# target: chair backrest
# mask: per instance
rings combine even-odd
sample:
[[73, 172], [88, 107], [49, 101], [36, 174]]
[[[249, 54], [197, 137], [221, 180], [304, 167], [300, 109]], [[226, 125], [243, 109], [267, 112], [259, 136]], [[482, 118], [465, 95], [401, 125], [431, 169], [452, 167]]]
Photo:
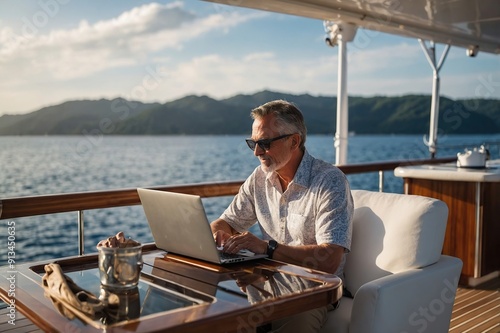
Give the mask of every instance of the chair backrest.
[[351, 250], [347, 257], [344, 269], [346, 288], [354, 295], [359, 288], [365, 283], [387, 275], [414, 268], [420, 268], [433, 264], [439, 260], [443, 245], [448, 213], [448, 206], [440, 200], [422, 196], [375, 192], [360, 190], [352, 190], [354, 203], [353, 232]]

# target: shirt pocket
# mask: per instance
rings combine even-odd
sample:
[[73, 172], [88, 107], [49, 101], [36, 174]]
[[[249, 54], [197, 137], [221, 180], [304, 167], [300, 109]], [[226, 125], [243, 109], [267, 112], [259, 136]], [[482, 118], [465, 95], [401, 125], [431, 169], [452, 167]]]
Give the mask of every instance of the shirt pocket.
[[307, 230], [311, 228], [307, 224], [307, 217], [299, 214], [291, 213], [287, 220], [287, 228], [291, 239], [288, 240], [289, 245], [300, 245], [313, 244], [308, 242], [309, 238], [310, 238], [310, 234], [314, 235], [314, 230]]

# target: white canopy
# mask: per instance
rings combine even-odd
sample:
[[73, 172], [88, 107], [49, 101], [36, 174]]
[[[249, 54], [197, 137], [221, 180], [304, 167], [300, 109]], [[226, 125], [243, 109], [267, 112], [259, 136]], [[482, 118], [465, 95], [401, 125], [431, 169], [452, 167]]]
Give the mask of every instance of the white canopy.
[[208, 0], [210, 1], [235, 6], [245, 7], [324, 20], [339, 21], [350, 23], [367, 29], [381, 31], [392, 34], [433, 41], [437, 43], [476, 49], [480, 52], [486, 52], [500, 54], [500, 6], [498, 0], [362, 0], [260, 0]]

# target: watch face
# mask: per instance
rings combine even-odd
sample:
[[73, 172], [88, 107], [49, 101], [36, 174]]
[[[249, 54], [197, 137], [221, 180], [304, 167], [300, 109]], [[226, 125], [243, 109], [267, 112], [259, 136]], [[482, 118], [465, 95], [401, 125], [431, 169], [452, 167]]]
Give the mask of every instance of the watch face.
[[274, 240], [269, 240], [268, 244], [267, 253], [268, 257], [272, 259], [273, 255], [273, 253], [277, 247], [278, 245], [278, 243]]

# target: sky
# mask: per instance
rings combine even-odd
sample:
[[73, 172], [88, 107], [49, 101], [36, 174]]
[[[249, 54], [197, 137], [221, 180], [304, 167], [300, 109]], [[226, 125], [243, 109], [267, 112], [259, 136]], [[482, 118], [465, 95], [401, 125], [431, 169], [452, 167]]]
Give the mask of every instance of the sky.
[[[0, 1], [0, 115], [29, 113], [44, 107], [72, 100], [124, 97], [131, 100], [165, 103], [188, 95], [207, 95], [218, 100], [240, 94], [252, 94], [265, 89], [295, 94], [307, 93], [316, 96], [337, 96], [338, 47], [330, 48], [324, 43], [325, 33], [322, 21], [215, 4], [196, 0], [174, 1], [109, 0], [104, 1], [58, 0]], [[355, 39], [348, 44], [348, 92], [350, 96], [398, 96], [408, 94], [432, 94], [432, 70], [417, 40], [358, 28]], [[476, 58], [467, 57], [463, 48], [452, 47], [440, 71], [442, 96], [453, 98], [500, 98], [500, 56], [480, 52]], [[438, 58], [444, 47], [437, 44]]]

